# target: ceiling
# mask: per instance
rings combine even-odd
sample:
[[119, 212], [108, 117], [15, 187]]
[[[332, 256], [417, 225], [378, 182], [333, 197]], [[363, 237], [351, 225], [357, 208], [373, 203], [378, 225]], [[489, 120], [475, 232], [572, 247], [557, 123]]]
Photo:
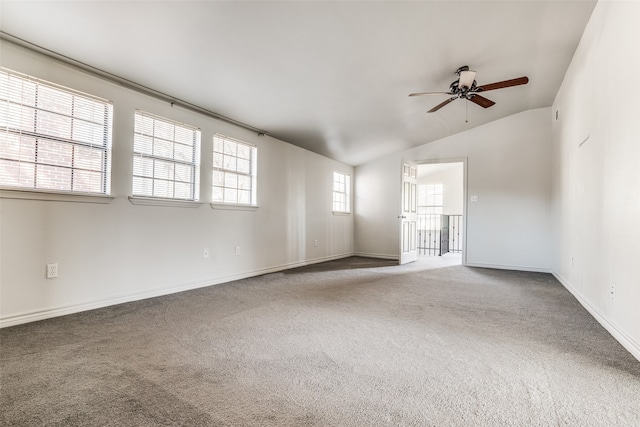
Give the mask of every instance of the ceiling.
[[[351, 165], [358, 165], [391, 153], [427, 143], [521, 111], [551, 105], [596, 1], [323, 1], [229, 1], [0, 1], [0, 24], [3, 32], [267, 132], [271, 136]], [[527, 75], [531, 81], [527, 85], [497, 90], [484, 95], [497, 103], [488, 110], [460, 99], [429, 115], [425, 112], [447, 97], [407, 97], [412, 92], [445, 91], [455, 78], [455, 69], [466, 64], [477, 72], [478, 85]]]

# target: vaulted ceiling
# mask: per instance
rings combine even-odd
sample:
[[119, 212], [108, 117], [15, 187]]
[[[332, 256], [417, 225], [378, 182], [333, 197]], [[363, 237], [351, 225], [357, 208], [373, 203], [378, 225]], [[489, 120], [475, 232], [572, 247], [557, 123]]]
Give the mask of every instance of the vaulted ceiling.
[[[551, 105], [596, 1], [279, 1], [0, 1], [0, 23], [2, 32], [247, 124], [287, 142], [354, 166], [390, 153], [429, 142], [522, 111]], [[497, 104], [487, 109], [458, 99], [436, 113], [425, 113], [447, 97], [407, 97], [412, 92], [445, 91], [456, 77], [454, 71], [465, 64], [477, 72], [478, 85], [528, 75], [530, 84], [485, 93]]]

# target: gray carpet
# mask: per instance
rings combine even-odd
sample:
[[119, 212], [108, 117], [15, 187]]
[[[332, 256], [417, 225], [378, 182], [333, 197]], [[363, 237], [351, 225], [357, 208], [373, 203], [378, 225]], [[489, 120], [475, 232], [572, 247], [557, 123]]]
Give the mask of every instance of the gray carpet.
[[460, 267], [434, 268], [424, 262], [402, 267], [385, 261], [356, 257], [0, 330], [0, 424], [4, 426], [162, 426], [557, 426], [640, 426], [640, 363], [615, 341], [551, 275]]

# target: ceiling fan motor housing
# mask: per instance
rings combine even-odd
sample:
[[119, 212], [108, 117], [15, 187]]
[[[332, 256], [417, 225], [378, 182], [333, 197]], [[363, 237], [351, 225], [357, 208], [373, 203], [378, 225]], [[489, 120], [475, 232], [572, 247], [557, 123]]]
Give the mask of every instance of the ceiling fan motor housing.
[[474, 80], [470, 88], [465, 86], [461, 87], [459, 85], [459, 80], [456, 80], [450, 84], [449, 90], [451, 94], [453, 94], [457, 95], [462, 98], [466, 98], [469, 93], [470, 92], [475, 90], [477, 86], [477, 82]]

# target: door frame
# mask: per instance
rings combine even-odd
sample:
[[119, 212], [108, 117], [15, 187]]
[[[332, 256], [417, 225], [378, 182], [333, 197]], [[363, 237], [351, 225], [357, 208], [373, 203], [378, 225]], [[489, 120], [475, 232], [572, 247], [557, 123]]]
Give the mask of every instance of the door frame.
[[457, 163], [463, 163], [463, 230], [462, 234], [463, 238], [462, 253], [462, 258], [461, 262], [463, 266], [467, 264], [467, 246], [468, 224], [468, 176], [467, 169], [468, 165], [467, 162], [468, 160], [465, 156], [460, 158], [429, 159], [423, 160], [413, 160], [419, 167], [425, 165], [434, 164]]

